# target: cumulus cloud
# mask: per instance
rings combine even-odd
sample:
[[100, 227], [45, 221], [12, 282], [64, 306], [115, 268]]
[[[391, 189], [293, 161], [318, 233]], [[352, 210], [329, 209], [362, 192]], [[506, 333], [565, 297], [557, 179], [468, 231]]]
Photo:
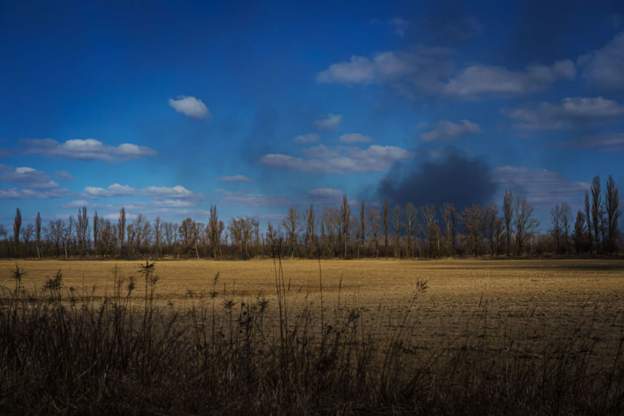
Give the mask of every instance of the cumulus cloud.
[[348, 144], [359, 143], [368, 143], [372, 141], [372, 139], [368, 136], [357, 133], [350, 133], [352, 134], [347, 134], [341, 135], [338, 140], [342, 143]]
[[199, 119], [210, 118], [211, 114], [209, 110], [202, 100], [192, 96], [180, 96], [174, 99], [169, 99], [168, 103], [174, 110], [186, 116], [193, 118]]
[[452, 64], [450, 59], [452, 52], [445, 48], [427, 48], [421, 47], [409, 52], [393, 51], [388, 51], [377, 54], [370, 58], [361, 56], [352, 56], [349, 61], [334, 63], [316, 76], [317, 83], [326, 84], [358, 85], [377, 84], [387, 84], [407, 95], [413, 95], [415, 91], [436, 91], [442, 88], [444, 80], [451, 75]]
[[397, 161], [411, 158], [410, 152], [400, 147], [372, 145], [364, 149], [350, 146], [331, 147], [321, 145], [305, 149], [303, 158], [286, 154], [274, 153], [264, 155], [261, 159], [262, 163], [270, 167], [311, 172], [331, 172], [340, 173], [384, 171]]
[[494, 179], [499, 186], [500, 191], [508, 189], [517, 195], [527, 198], [527, 201], [539, 208], [550, 207], [553, 203], [562, 202], [567, 202], [573, 206], [579, 205], [585, 191], [589, 188], [589, 184], [584, 182], [569, 180], [557, 172], [545, 169], [530, 168], [522, 166], [500, 166], [494, 169]]
[[556, 130], [572, 128], [578, 125], [616, 119], [624, 116], [624, 106], [612, 100], [601, 97], [574, 97], [562, 99], [559, 103], [554, 103], [543, 102], [535, 108], [519, 108], [509, 111], [504, 113], [515, 122], [516, 127], [534, 130]]
[[39, 189], [44, 189], [57, 188], [59, 185], [43, 172], [30, 167], [22, 167], [12, 168], [4, 165], [0, 165], [0, 182], [3, 182], [17, 184], [30, 188]]
[[517, 95], [531, 93], [545, 89], [557, 81], [574, 79], [576, 75], [576, 66], [571, 60], [558, 61], [551, 66], [541, 65], [532, 65], [521, 71], [515, 71], [499, 66], [477, 65], [468, 66], [457, 75], [449, 80], [443, 88], [443, 93], [454, 96], [463, 97], [474, 97], [482, 95]]
[[251, 182], [250, 178], [244, 175], [238, 175], [222, 176], [218, 179], [224, 182]]
[[124, 143], [117, 146], [113, 146], [107, 145], [96, 139], [89, 138], [87, 139], [74, 139], [61, 142], [51, 139], [32, 139], [24, 140], [25, 149], [25, 153], [85, 160], [94, 160], [113, 161], [133, 159], [149, 156], [153, 156], [157, 153], [151, 148], [129, 143]]
[[306, 133], [308, 134], [303, 134], [296, 136], [293, 140], [295, 143], [300, 144], [307, 144], [319, 142], [318, 141], [320, 137], [319, 134], [315, 133]]
[[338, 114], [328, 114], [328, 115], [317, 120], [314, 123], [317, 128], [321, 130], [332, 130], [338, 127], [342, 121], [342, 115]]
[[34, 168], [25, 166], [13, 168], [5, 165], [0, 165], [0, 183], [6, 183], [10, 185], [10, 188], [0, 190], [0, 199], [52, 198], [60, 197], [67, 194], [67, 190], [62, 188], [45, 173]]
[[132, 195], [136, 194], [136, 190], [128, 185], [123, 185], [115, 183], [106, 188], [89, 186], [85, 187], [84, 192], [86, 196], [93, 197], [106, 197], [125, 196]]
[[624, 32], [621, 32], [603, 47], [591, 53], [581, 56], [578, 60], [583, 78], [592, 84], [601, 88], [608, 89], [620, 89], [624, 88]]
[[500, 66], [478, 64], [467, 66], [456, 72], [452, 50], [445, 48], [431, 48], [422, 47], [407, 51], [388, 51], [377, 54], [371, 57], [353, 56], [347, 61], [332, 64], [326, 69], [317, 74], [316, 81], [323, 84], [361, 85], [375, 84], [388, 85], [403, 95], [410, 97], [418, 97], [424, 93], [450, 96], [462, 98], [472, 98], [491, 95], [518, 95], [531, 93], [543, 90], [559, 80], [570, 80], [576, 77], [576, 64], [570, 60], [562, 60], [550, 65], [532, 65], [520, 70], [514, 70]]
[[426, 141], [432, 141], [452, 139], [467, 135], [480, 133], [480, 127], [478, 124], [468, 120], [461, 120], [458, 122], [444, 120], [439, 122], [438, 122], [434, 128], [421, 134], [421, 138]]

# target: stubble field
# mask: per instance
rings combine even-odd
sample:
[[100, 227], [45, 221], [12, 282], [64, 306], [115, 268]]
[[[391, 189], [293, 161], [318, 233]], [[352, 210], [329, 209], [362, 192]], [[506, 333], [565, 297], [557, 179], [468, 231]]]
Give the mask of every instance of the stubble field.
[[[440, 349], [464, 348], [475, 343], [492, 352], [512, 350], [526, 355], [526, 359], [537, 358], [547, 345], [565, 345], [583, 341], [582, 349], [590, 348], [595, 363], [610, 363], [624, 332], [624, 260], [460, 260], [418, 261], [378, 260], [321, 261], [303, 260], [287, 260], [282, 262], [284, 274], [286, 305], [292, 313], [305, 309], [312, 312], [315, 320], [338, 318], [355, 311], [361, 319], [361, 330], [372, 336], [383, 337], [398, 330], [407, 333], [413, 348], [433, 352]], [[216, 302], [218, 307], [230, 300], [237, 304], [263, 298], [268, 300], [269, 316], [276, 317], [275, 276], [276, 264], [271, 260], [232, 261], [184, 260], [156, 262], [156, 274], [159, 278], [155, 290], [155, 303], [164, 308], [186, 308]], [[126, 283], [133, 275], [137, 283], [133, 301], [140, 306], [144, 295], [139, 261], [6, 261], [0, 262], [1, 284], [12, 290], [14, 282], [10, 274], [17, 264], [26, 271], [22, 283], [25, 289], [42, 288], [46, 280], [61, 269], [64, 289], [78, 297], [86, 294], [98, 296], [113, 295], [115, 275]], [[409, 322], [404, 321], [404, 312], [411, 300], [419, 281], [427, 283], [428, 289], [417, 296]]]

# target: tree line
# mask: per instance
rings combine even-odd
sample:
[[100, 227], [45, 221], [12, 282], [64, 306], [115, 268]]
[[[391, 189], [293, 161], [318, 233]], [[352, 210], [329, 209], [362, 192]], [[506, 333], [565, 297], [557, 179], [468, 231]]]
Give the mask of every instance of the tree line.
[[386, 201], [378, 206], [361, 202], [354, 208], [345, 195], [340, 204], [317, 211], [313, 205], [302, 211], [291, 207], [279, 224], [268, 223], [262, 231], [259, 221], [252, 217], [234, 217], [226, 224], [219, 217], [216, 206], [211, 206], [206, 224], [186, 217], [181, 223], [162, 221], [159, 217], [152, 221], [140, 214], [130, 221], [122, 207], [116, 220], [100, 217], [96, 212], [90, 217], [86, 206], [66, 219], [53, 219], [44, 225], [41, 215], [37, 212], [33, 223], [23, 224], [21, 210], [16, 210], [11, 233], [4, 225], [0, 225], [0, 257], [109, 258], [169, 257], [210, 258], [247, 258], [276, 255], [309, 258], [363, 258], [367, 257], [426, 258], [462, 256], [617, 255], [621, 246], [619, 230], [619, 191], [612, 177], [608, 177], [603, 193], [600, 177], [595, 177], [585, 195], [583, 208], [573, 218], [570, 206], [565, 203], [556, 204], [551, 211], [551, 223], [548, 231], [539, 231], [539, 222], [534, 215], [534, 209], [525, 198], [515, 196], [510, 190], [504, 193], [500, 211], [496, 204], [482, 205], [475, 204], [458, 211], [452, 204], [417, 207], [410, 203], [392, 206]]

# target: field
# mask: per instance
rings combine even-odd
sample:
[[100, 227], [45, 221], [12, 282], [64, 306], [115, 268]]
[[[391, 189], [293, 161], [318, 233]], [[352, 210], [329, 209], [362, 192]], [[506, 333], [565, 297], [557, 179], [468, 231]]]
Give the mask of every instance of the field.
[[[414, 292], [417, 281], [427, 281], [428, 288], [415, 305], [413, 338], [422, 349], [430, 349], [477, 335], [488, 337], [488, 344], [492, 349], [501, 348], [511, 341], [521, 345], [530, 353], [541, 348], [543, 342], [578, 336], [578, 330], [590, 331], [598, 352], [605, 359], [615, 351], [614, 345], [624, 333], [624, 260], [449, 260], [427, 261], [367, 260], [339, 261], [286, 260], [282, 263], [286, 286], [287, 302], [294, 311], [308, 306], [314, 311], [320, 308], [320, 290], [322, 284], [324, 308], [330, 313], [355, 308], [363, 312], [364, 325], [371, 334], [382, 335], [392, 331]], [[217, 288], [221, 298], [248, 302], [260, 295], [275, 303], [275, 263], [271, 260], [231, 261], [186, 260], [156, 262], [156, 273], [159, 277], [155, 293], [156, 304], [185, 308], [207, 301], [213, 286], [215, 274], [219, 273]], [[134, 275], [137, 279], [136, 300], [141, 302], [143, 288], [138, 271], [141, 263], [137, 261], [18, 261], [19, 266], [27, 272], [22, 281], [26, 289], [41, 288], [47, 279], [60, 269], [63, 273], [65, 288], [74, 287], [78, 293], [90, 292], [100, 296], [113, 294], [114, 285], [114, 268], [123, 279]], [[0, 272], [5, 286], [12, 288], [14, 284], [10, 275], [16, 262], [1, 261]]]
[[[97, 403], [132, 402], [146, 414], [246, 413], [249, 405], [261, 414], [287, 414], [291, 413], [330, 414], [386, 413], [464, 414], [617, 414], [623, 410], [624, 386], [624, 260], [446, 260], [424, 261], [376, 260], [289, 260], [213, 261], [203, 260], [157, 261], [146, 288], [139, 261], [20, 261], [16, 264], [26, 272], [20, 279], [24, 294], [13, 302], [15, 261], [0, 261], [0, 284], [4, 286], [6, 314], [0, 315], [0, 330], [7, 336], [0, 351], [28, 351], [5, 370], [21, 383], [48, 383], [39, 378], [22, 379], [23, 360], [37, 362], [28, 367], [33, 374], [48, 373], [56, 386], [59, 378], [86, 377], [90, 382], [62, 389], [62, 397], [36, 398], [40, 384], [8, 397], [32, 397], [22, 405], [29, 409], [35, 401], [40, 412], [102, 412]], [[58, 270], [63, 270], [62, 287], [43, 289]], [[225, 406], [217, 398], [237, 397], [236, 403]], [[3, 407], [0, 394], [0, 409], [25, 411], [23, 407]], [[127, 285], [134, 278], [132, 296], [126, 296]], [[63, 360], [64, 366], [48, 362], [49, 358]], [[162, 402], [156, 403], [146, 394], [155, 394]], [[142, 322], [131, 317], [143, 314]]]

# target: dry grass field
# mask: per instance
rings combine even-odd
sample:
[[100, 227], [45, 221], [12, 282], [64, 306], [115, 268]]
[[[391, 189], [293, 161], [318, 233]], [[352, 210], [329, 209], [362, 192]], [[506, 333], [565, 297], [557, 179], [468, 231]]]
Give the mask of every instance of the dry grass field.
[[[425, 261], [369, 260], [329, 260], [320, 262], [309, 260], [287, 260], [283, 262], [288, 307], [295, 311], [307, 305], [311, 311], [320, 311], [322, 283], [324, 312], [331, 317], [356, 309], [362, 315], [362, 326], [370, 334], [384, 336], [404, 324], [416, 348], [434, 351], [441, 347], [452, 348], [478, 338], [484, 347], [496, 351], [512, 348], [526, 352], [527, 358], [539, 356], [546, 343], [574, 342], [580, 339], [591, 341], [596, 362], [610, 362], [624, 331], [624, 260], [447, 260]], [[156, 304], [182, 308], [210, 302], [210, 291], [219, 292], [218, 301], [251, 302], [259, 296], [267, 298], [270, 305], [275, 305], [275, 263], [271, 260], [233, 261], [173, 260], [156, 262], [156, 273], [159, 277], [155, 293]], [[115, 271], [124, 279], [134, 276], [137, 280], [135, 302], [140, 303], [143, 288], [138, 271], [140, 261], [0, 261], [0, 275], [4, 286], [11, 288], [15, 285], [10, 273], [18, 263], [26, 272], [22, 282], [26, 289], [41, 288], [46, 280], [58, 270], [62, 270], [65, 289], [74, 288], [77, 293], [93, 293], [97, 296], [112, 295]], [[429, 289], [417, 299], [409, 325], [401, 321], [403, 313], [413, 294], [418, 281], [426, 281]], [[217, 287], [213, 288], [215, 273], [219, 273]]]
[[17, 261], [24, 274], [15, 279], [16, 261], [0, 261], [0, 414], [133, 414], [152, 415], [227, 414], [269, 414], [576, 415], [621, 415], [624, 411], [624, 262], [619, 260], [450, 260], [428, 261], [368, 260], [356, 261], [259, 260], [247, 261], [161, 261], [142, 270], [139, 261]]

